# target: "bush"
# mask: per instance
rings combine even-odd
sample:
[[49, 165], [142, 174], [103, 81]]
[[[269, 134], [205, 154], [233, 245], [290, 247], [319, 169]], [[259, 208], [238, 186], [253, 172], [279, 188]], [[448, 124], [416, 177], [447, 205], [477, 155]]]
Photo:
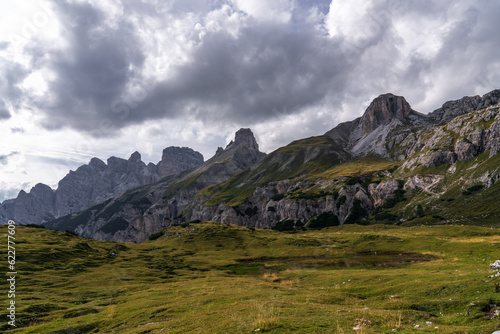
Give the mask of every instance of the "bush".
[[401, 189], [397, 189], [394, 193], [394, 197], [386, 200], [381, 206], [383, 208], [387, 209], [392, 208], [398, 203], [406, 200], [405, 195], [404, 197], [405, 191], [406, 190]]
[[150, 240], [155, 240], [159, 238], [165, 234], [164, 231], [160, 230], [161, 231], [158, 231], [152, 234], [147, 238]]
[[423, 207], [419, 204], [415, 207], [415, 213], [417, 217], [421, 217], [425, 216], [425, 212]]
[[321, 229], [325, 227], [332, 226], [338, 226], [339, 224], [338, 218], [333, 212], [329, 211], [328, 212], [324, 212], [317, 216], [312, 218], [307, 226], [308, 228], [315, 229]]
[[37, 224], [29, 223], [31, 224], [22, 225], [26, 227], [37, 228], [46, 228], [44, 227], [46, 226]]
[[271, 200], [275, 201], [279, 201], [285, 197], [285, 195], [283, 194], [277, 194], [273, 196], [272, 195]]
[[394, 221], [398, 220], [398, 217], [392, 214], [385, 212], [381, 212], [383, 213], [379, 213], [374, 216], [374, 219], [380, 221], [388, 220], [389, 221]]
[[196, 220], [192, 220], [188, 222], [186, 223], [188, 224], [197, 224], [203, 222], [199, 219], [194, 219]]
[[339, 209], [341, 205], [343, 205], [346, 201], [346, 197], [344, 194], [343, 196], [339, 197], [336, 203], [337, 210], [338, 209]]
[[292, 220], [284, 220], [279, 222], [274, 226], [271, 228], [274, 230], [276, 230], [281, 232], [286, 231], [291, 231], [295, 229], [295, 222]]
[[467, 196], [484, 188], [484, 185], [480, 184], [472, 186], [468, 188], [466, 189], [468, 190], [463, 191], [462, 194]]
[[361, 205], [361, 201], [357, 199], [353, 201], [353, 207], [351, 211], [351, 212], [345, 221], [344, 224], [364, 223], [361, 219], [366, 216], [367, 212], [366, 211]]
[[352, 186], [352, 185], [361, 184], [363, 183], [361, 179], [358, 177], [349, 177], [346, 182], [346, 184]]
[[244, 213], [245, 215], [250, 217], [255, 215], [258, 211], [258, 209], [255, 205], [253, 208], [249, 208], [251, 207], [246, 208], [245, 212]]

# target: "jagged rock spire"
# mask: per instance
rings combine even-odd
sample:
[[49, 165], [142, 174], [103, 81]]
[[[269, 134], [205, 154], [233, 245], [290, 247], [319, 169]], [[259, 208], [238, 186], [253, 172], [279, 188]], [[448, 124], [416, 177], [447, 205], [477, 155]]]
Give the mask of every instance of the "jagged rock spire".
[[365, 112], [362, 118], [362, 134], [364, 135], [370, 133], [380, 125], [394, 119], [402, 120], [410, 115], [411, 111], [411, 107], [404, 97], [395, 95], [388, 93], [390, 94], [384, 94], [379, 96], [373, 100]]
[[230, 142], [226, 147], [226, 149], [237, 146], [242, 145], [247, 147], [258, 151], [259, 147], [255, 138], [252, 131], [248, 128], [242, 128], [235, 133], [235, 140]]

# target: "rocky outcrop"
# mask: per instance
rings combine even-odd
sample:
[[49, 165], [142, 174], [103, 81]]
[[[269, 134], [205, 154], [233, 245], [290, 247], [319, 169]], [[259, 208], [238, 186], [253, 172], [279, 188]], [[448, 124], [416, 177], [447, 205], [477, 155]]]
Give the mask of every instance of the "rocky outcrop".
[[226, 148], [227, 149], [240, 145], [241, 145], [253, 150], [259, 151], [259, 147], [255, 138], [252, 131], [250, 129], [246, 128], [242, 128], [235, 133], [235, 139], [228, 144]]
[[393, 197], [395, 192], [399, 187], [399, 182], [396, 180], [389, 180], [391, 181], [382, 182], [377, 184], [375, 183], [369, 185], [368, 190], [373, 203], [373, 207], [377, 207], [384, 203], [388, 199]]
[[397, 119], [401, 121], [406, 118], [411, 114], [412, 110], [410, 105], [403, 97], [390, 94], [384, 94], [374, 99], [363, 115], [361, 122], [362, 124], [362, 134], [365, 135], [370, 133], [380, 126], [380, 125], [389, 123], [392, 119]]
[[21, 224], [31, 223], [38, 224], [60, 217], [83, 210], [89, 207], [103, 202], [129, 189], [148, 184], [158, 181], [162, 177], [174, 174], [200, 166], [203, 162], [203, 156], [189, 148], [170, 147], [164, 150], [162, 158], [158, 165], [150, 164], [146, 165], [141, 159], [140, 153], [134, 152], [128, 160], [111, 156], [106, 163], [97, 158], [92, 158], [88, 165], [80, 166], [77, 170], [69, 172], [58, 184], [58, 188], [54, 190], [44, 184], [38, 184], [28, 193], [21, 191], [16, 199], [6, 201], [0, 205], [0, 221], [5, 224], [10, 218]]
[[200, 166], [204, 161], [202, 154], [191, 149], [186, 147], [181, 148], [179, 147], [169, 147], [163, 150], [162, 158], [158, 165], [158, 174], [160, 178], [171, 175], [174, 175], [193, 168]]
[[[101, 240], [126, 241], [142, 241], [150, 234], [163, 227], [169, 226], [177, 222], [195, 219], [192, 213], [193, 207], [203, 200], [198, 194], [199, 190], [226, 180], [232, 176], [245, 170], [267, 155], [260, 152], [252, 132], [248, 129], [242, 129], [236, 133], [234, 141], [224, 150], [218, 150], [215, 156], [185, 175], [165, 179], [153, 185], [136, 188], [114, 198], [103, 207], [89, 208], [86, 224], [77, 224], [73, 229], [80, 235]], [[69, 216], [58, 221], [49, 222], [47, 226], [58, 229], [64, 229], [64, 226], [73, 226], [75, 220], [80, 221], [80, 216]]]
[[454, 118], [473, 111], [477, 110], [481, 102], [481, 97], [479, 95], [471, 97], [467, 96], [461, 99], [452, 101], [445, 102], [442, 107], [428, 114], [429, 117], [439, 122], [445, 123]]

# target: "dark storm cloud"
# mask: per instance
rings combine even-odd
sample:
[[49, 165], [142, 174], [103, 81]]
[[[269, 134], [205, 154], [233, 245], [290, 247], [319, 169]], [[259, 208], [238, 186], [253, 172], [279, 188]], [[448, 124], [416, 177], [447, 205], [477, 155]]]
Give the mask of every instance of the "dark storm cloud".
[[[60, 2], [56, 9], [68, 46], [61, 48], [37, 44], [30, 46], [34, 67], [45, 67], [56, 76], [49, 83], [48, 96], [36, 100], [39, 110], [46, 115], [43, 125], [47, 128], [71, 127], [98, 136], [109, 135], [126, 126], [154, 119], [196, 119], [208, 123], [244, 124], [248, 126], [264, 122], [274, 117], [276, 113], [297, 114], [308, 108], [326, 103], [335, 109], [342, 105], [361, 105], [368, 97], [391, 91], [397, 94], [410, 94], [414, 101], [423, 101], [436, 79], [448, 75], [447, 69], [463, 70], [480, 79], [472, 79], [459, 86], [468, 94], [473, 93], [481, 79], [483, 86], [493, 85], [496, 75], [492, 75], [500, 43], [494, 41], [500, 28], [499, 5], [479, 6], [472, 2], [453, 7], [439, 2], [417, 1], [402, 2], [389, 0], [373, 3], [361, 26], [355, 28], [360, 35], [355, 39], [341, 33], [333, 37], [310, 22], [306, 13], [314, 4], [322, 16], [326, 14], [329, 1], [319, 0], [310, 5], [305, 1], [298, 1], [290, 24], [267, 24], [247, 16], [236, 34], [223, 30], [206, 30], [201, 40], [193, 24], [191, 31], [181, 31], [186, 45], [192, 45], [184, 63], [170, 66], [168, 79], [151, 76], [145, 80], [144, 71], [148, 55], [170, 58], [177, 44], [157, 39], [146, 21], [154, 21], [162, 27], [169, 26], [171, 20], [197, 16], [201, 23], [206, 23], [206, 12], [221, 6], [222, 2], [193, 0], [150, 3], [130, 1], [124, 2], [123, 14], [111, 19], [102, 10], [86, 3]], [[417, 52], [401, 51], [404, 43], [396, 30], [394, 21], [403, 19], [410, 23], [422, 17], [451, 24], [436, 56], [426, 56]], [[25, 77], [20, 67], [7, 82], [14, 83]], [[1, 91], [8, 91], [7, 97], [17, 94], [16, 85], [10, 84]], [[465, 15], [456, 17], [450, 10], [465, 7]], [[140, 87], [136, 97], [131, 96], [131, 86]], [[449, 98], [449, 93], [437, 93], [440, 99]], [[458, 89], [456, 85], [450, 84], [450, 91]], [[198, 8], [200, 13], [191, 13]]]
[[[58, 9], [69, 47], [64, 49], [40, 50], [36, 53], [43, 56], [33, 62], [46, 65], [56, 75], [56, 79], [49, 83], [49, 97], [38, 100], [38, 107], [47, 114], [43, 125], [47, 128], [55, 129], [66, 126], [91, 132], [97, 135], [107, 135], [124, 126], [152, 119], [190, 117], [209, 122], [259, 122], [273, 116], [273, 110], [297, 112], [302, 108], [318, 103], [329, 90], [344, 87], [348, 68], [347, 62], [335, 41], [309, 27], [295, 32], [289, 25], [259, 24], [255, 22], [240, 30], [236, 38], [224, 31], [208, 32], [199, 47], [193, 52], [189, 63], [175, 67], [171, 79], [152, 82], [143, 82], [139, 73], [148, 50], [144, 48], [135, 28], [130, 22], [131, 14], [122, 16], [112, 25], [107, 25], [104, 13], [89, 4], [67, 2]], [[147, 86], [151, 89], [135, 102], [127, 101], [126, 88], [133, 82]], [[146, 6], [140, 9], [149, 13], [153, 10]], [[33, 52], [45, 46], [37, 45], [32, 48]], [[94, 131], [100, 127], [107, 131]], [[168, 49], [168, 44], [160, 47]]]
[[[273, 110], [282, 110], [286, 107], [289, 112], [297, 112], [300, 108], [316, 103], [322, 99], [330, 88], [340, 88], [345, 84], [347, 63], [337, 46], [325, 37], [316, 37], [311, 31], [299, 32], [289, 32], [277, 26], [257, 27], [244, 28], [236, 39], [224, 33], [213, 33], [206, 37], [202, 46], [194, 53], [192, 62], [176, 69], [176, 75], [170, 80], [161, 83], [148, 98], [141, 103], [138, 109], [149, 110], [149, 114], [133, 114], [132, 120], [148, 117], [175, 117], [180, 110], [204, 121], [225, 121], [258, 122], [273, 116]], [[194, 107], [187, 110], [185, 105]]]
[[[37, 60], [45, 65], [58, 76], [49, 85], [49, 99], [45, 97], [37, 102], [42, 111], [46, 111], [48, 116], [44, 123], [46, 128], [57, 128], [65, 126], [86, 130], [90, 130], [109, 113], [113, 101], [118, 98], [124, 90], [126, 85], [133, 76], [135, 71], [141, 68], [144, 58], [140, 40], [137, 36], [133, 26], [126, 20], [121, 20], [111, 27], [106, 25], [106, 18], [103, 12], [89, 4], [83, 3], [76, 4], [67, 2], [61, 8], [59, 13], [62, 26], [64, 27], [66, 40], [69, 44], [69, 48], [49, 50], [50, 58]], [[38, 44], [35, 49], [44, 47]]]

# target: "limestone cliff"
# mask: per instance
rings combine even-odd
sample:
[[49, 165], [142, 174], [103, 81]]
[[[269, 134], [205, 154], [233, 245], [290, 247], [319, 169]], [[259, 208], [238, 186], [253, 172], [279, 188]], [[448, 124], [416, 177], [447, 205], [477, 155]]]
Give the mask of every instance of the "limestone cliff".
[[109, 199], [129, 189], [155, 182], [165, 176], [172, 175], [200, 166], [203, 162], [203, 155], [189, 148], [169, 147], [163, 151], [162, 160], [156, 165], [151, 163], [147, 165], [141, 160], [141, 155], [135, 151], [128, 160], [110, 156], [106, 163], [97, 158], [92, 158], [88, 164], [80, 166], [77, 170], [69, 172], [64, 178], [59, 181], [57, 189], [53, 190], [46, 185], [38, 184], [28, 193], [21, 191], [16, 199], [8, 200], [0, 205], [0, 221], [5, 224], [7, 220], [12, 219], [21, 224], [39, 224], [63, 216], [80, 211]]

